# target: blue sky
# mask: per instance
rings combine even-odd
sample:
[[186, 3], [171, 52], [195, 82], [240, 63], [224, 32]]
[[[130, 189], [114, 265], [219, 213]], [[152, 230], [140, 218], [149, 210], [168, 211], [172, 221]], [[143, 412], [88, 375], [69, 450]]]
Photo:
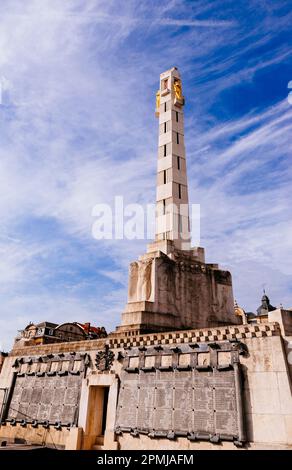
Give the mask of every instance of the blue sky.
[[264, 284], [273, 304], [292, 307], [291, 164], [292, 107], [288, 102], [288, 82], [292, 79], [291, 62], [291, 13], [288, 1], [168, 1], [26, 0], [2, 0], [0, 8], [0, 75], [2, 101], [0, 107], [0, 254], [0, 347], [8, 350], [17, 331], [31, 321], [90, 321], [111, 330], [118, 324], [126, 301], [128, 264], [145, 251], [146, 241], [96, 241], [91, 236], [93, 206], [98, 203], [111, 203], [116, 195], [123, 195], [126, 202], [147, 204], [155, 201], [155, 183], [157, 140], [157, 122], [154, 116], [155, 95], [160, 73], [176, 65], [180, 69], [186, 101], [186, 143], [190, 201], [201, 204], [201, 245], [205, 247], [208, 262], [217, 262], [232, 271], [235, 297], [244, 308], [253, 311], [257, 308]]

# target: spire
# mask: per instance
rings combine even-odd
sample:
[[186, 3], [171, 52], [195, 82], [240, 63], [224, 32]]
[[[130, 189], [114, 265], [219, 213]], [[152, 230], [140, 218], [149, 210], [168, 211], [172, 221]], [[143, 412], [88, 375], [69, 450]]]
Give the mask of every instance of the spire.
[[263, 289], [263, 295], [261, 300], [261, 304], [259, 308], [257, 310], [257, 315], [267, 315], [269, 311], [272, 311], [276, 309], [275, 307], [270, 304], [270, 300], [268, 296], [266, 294], [265, 289]]
[[173, 242], [175, 248], [186, 250], [190, 250], [190, 227], [188, 201], [188, 190], [186, 166], [186, 159], [184, 141], [184, 116], [183, 112], [184, 100], [182, 93], [182, 85], [179, 70], [175, 67], [160, 75], [160, 87], [156, 94], [156, 107], [155, 114], [159, 119], [158, 161], [157, 168], [156, 218], [155, 239], [158, 242], [164, 240], [169, 240]]

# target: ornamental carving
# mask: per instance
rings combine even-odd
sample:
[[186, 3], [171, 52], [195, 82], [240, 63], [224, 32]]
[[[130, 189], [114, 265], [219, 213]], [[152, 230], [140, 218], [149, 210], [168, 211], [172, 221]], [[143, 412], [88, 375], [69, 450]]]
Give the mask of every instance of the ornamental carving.
[[182, 90], [181, 81], [177, 79], [174, 82], [173, 86], [175, 94], [175, 98], [179, 100], [181, 100], [183, 99], [182, 94]]
[[110, 350], [108, 345], [105, 345], [104, 350], [98, 352], [96, 355], [95, 365], [99, 371], [103, 371], [110, 370], [114, 360], [114, 353]]

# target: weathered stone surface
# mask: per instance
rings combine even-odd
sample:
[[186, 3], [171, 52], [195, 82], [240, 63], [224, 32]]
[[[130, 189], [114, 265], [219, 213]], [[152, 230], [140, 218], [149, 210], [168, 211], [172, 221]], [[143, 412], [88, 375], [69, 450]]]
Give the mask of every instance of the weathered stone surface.
[[[35, 420], [40, 421], [48, 421], [52, 423], [58, 421], [64, 424], [72, 423], [76, 423], [77, 413], [80, 395], [81, 379], [80, 375], [66, 376], [53, 375], [35, 376], [23, 375], [25, 376], [17, 376], [9, 409], [8, 418], [25, 419], [30, 422]], [[52, 361], [48, 373], [56, 372], [60, 362]], [[65, 365], [67, 368], [66, 373], [70, 366], [70, 361], [64, 360]]]
[[[208, 369], [210, 362], [210, 352], [192, 353], [198, 357], [195, 362], [207, 370], [186, 369], [193, 361], [192, 354], [181, 353], [181, 348], [174, 348], [173, 353], [160, 355], [156, 353], [157, 358], [155, 364], [162, 364], [152, 372], [144, 372], [143, 363], [133, 351], [133, 356], [125, 360], [125, 364], [131, 363], [131, 358], [142, 367], [134, 369], [126, 367], [121, 376], [121, 381], [116, 428], [126, 431], [130, 431], [135, 429], [167, 435], [172, 432], [177, 433], [199, 433], [203, 432], [238, 437], [239, 433], [238, 425], [237, 392], [235, 382], [235, 370], [231, 368], [226, 370]], [[173, 369], [174, 362], [179, 365], [180, 361], [177, 357], [178, 351], [186, 370], [179, 370]], [[151, 358], [153, 353], [150, 350]]]
[[169, 256], [161, 252], [146, 255], [137, 262], [132, 263], [130, 267], [128, 303], [122, 317], [122, 324], [118, 331], [123, 331], [129, 329], [137, 329], [141, 331], [158, 331], [179, 328], [194, 328], [205, 327], [223, 324], [238, 324], [242, 321], [234, 313], [232, 286], [231, 276], [229, 272], [215, 269], [213, 265], [207, 265], [198, 261], [193, 255], [192, 251], [188, 252], [181, 252], [176, 250]]

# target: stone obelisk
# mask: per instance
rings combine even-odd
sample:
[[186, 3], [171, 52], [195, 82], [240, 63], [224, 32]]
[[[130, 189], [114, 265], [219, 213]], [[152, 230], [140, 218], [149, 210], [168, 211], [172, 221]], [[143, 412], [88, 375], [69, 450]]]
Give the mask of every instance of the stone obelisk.
[[188, 204], [188, 193], [185, 149], [184, 140], [184, 116], [183, 112], [184, 100], [182, 93], [182, 85], [179, 72], [176, 67], [160, 75], [160, 87], [156, 95], [156, 115], [159, 119], [159, 130], [158, 153], [157, 176], [156, 213], [156, 220], [155, 241], [172, 240], [175, 248], [187, 250], [190, 249], [190, 226]]
[[155, 241], [148, 245], [147, 253], [130, 264], [128, 298], [126, 308], [122, 316], [122, 323], [117, 329], [117, 333], [121, 332], [132, 335], [149, 332], [191, 328], [200, 328], [240, 323], [240, 319], [235, 316], [231, 276], [229, 272], [220, 270], [217, 264], [205, 264], [204, 249], [200, 247], [190, 248], [190, 230], [186, 160], [184, 141], [184, 117], [183, 112], [184, 100], [180, 75], [178, 69], [174, 67], [160, 75], [160, 85], [156, 97], [156, 115], [159, 119], [159, 130], [157, 176], [156, 215]]

